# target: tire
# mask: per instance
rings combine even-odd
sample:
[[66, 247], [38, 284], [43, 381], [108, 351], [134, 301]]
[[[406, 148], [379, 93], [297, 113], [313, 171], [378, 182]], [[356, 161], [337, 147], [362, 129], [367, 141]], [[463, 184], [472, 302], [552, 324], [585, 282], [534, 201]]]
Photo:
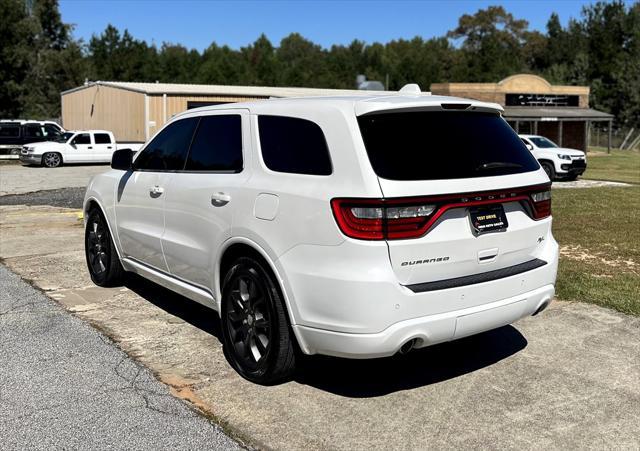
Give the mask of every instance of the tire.
[[62, 157], [59, 153], [55, 152], [46, 152], [42, 157], [42, 165], [46, 167], [52, 168], [59, 167], [62, 163]]
[[234, 263], [224, 278], [222, 299], [221, 318], [224, 351], [227, 359], [233, 368], [243, 377], [252, 382], [264, 385], [269, 385], [288, 379], [295, 370], [295, 350], [292, 334], [280, 290], [270, 270], [264, 267], [262, 263], [250, 257], [240, 257]]
[[540, 164], [548, 176], [550, 180], [550, 181], [554, 181], [556, 177], [555, 172], [555, 170], [552, 163], [550, 163], [545, 161]]
[[112, 239], [105, 219], [99, 209], [95, 208], [90, 210], [87, 220], [85, 231], [85, 253], [87, 265], [91, 279], [96, 285], [103, 287], [108, 287], [119, 286], [123, 284], [125, 272], [120, 261]]
[[577, 180], [579, 176], [577, 174], [573, 174], [566, 177], [566, 181], [575, 181]]

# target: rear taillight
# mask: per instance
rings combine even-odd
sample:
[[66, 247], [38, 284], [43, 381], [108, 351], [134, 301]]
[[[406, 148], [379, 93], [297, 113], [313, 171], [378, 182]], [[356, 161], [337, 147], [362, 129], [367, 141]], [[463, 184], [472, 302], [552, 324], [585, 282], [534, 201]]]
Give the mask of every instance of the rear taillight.
[[337, 223], [344, 234], [352, 238], [371, 240], [415, 238], [425, 234], [430, 219], [435, 211], [436, 206], [428, 204], [417, 204], [411, 205], [399, 204], [395, 201], [367, 199], [334, 199], [331, 204]]
[[485, 205], [510, 202], [520, 202], [526, 206], [526, 210], [532, 219], [539, 220], [551, 215], [551, 197], [550, 184], [540, 185], [503, 190], [407, 198], [378, 199], [342, 198], [332, 199], [331, 205], [334, 216], [341, 231], [348, 237], [366, 240], [388, 240], [417, 238], [423, 236], [446, 211], [453, 208], [475, 207]]
[[533, 218], [537, 220], [545, 218], [551, 216], [551, 191], [552, 190], [548, 189], [544, 191], [533, 192], [530, 196], [532, 201], [533, 213]]

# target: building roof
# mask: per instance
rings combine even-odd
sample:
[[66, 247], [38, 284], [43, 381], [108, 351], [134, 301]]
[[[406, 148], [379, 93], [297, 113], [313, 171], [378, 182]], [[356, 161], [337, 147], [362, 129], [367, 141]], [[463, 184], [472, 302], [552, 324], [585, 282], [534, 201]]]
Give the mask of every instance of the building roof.
[[570, 107], [521, 107], [505, 106], [503, 115], [506, 119], [519, 120], [535, 119], [542, 120], [584, 120], [605, 121], [612, 120], [614, 116], [611, 114], [588, 108]]
[[[282, 87], [215, 85], [189, 84], [157, 83], [95, 81], [63, 92], [62, 95], [98, 85], [122, 89], [152, 95], [164, 95], [219, 96], [250, 97], [285, 97], [318, 96], [347, 95], [370, 96], [373, 91], [359, 90]], [[379, 91], [383, 93], [390, 93], [396, 91]]]

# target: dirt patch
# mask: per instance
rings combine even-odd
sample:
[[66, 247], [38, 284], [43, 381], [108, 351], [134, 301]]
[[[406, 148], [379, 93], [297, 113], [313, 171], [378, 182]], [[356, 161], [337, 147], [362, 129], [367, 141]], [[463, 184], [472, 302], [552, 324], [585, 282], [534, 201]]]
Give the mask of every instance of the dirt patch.
[[594, 252], [579, 245], [565, 245], [560, 247], [560, 255], [571, 260], [592, 263], [612, 269], [620, 270], [638, 275], [640, 271], [640, 265], [632, 260], [626, 259], [619, 257], [608, 256], [602, 252]]

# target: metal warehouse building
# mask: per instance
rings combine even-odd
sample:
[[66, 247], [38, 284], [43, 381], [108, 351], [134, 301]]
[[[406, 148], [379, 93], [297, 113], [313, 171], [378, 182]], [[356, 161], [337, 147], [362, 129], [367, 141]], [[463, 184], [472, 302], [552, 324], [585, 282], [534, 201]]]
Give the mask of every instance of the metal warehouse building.
[[62, 118], [62, 126], [69, 130], [104, 129], [111, 130], [119, 142], [144, 142], [156, 132], [174, 115], [189, 109], [202, 106], [269, 98], [332, 95], [371, 95], [370, 91], [354, 90], [233, 86], [177, 84], [121, 82], [106, 82], [99, 81], [87, 83], [83, 86], [62, 92], [61, 96]]
[[543, 135], [561, 146], [584, 150], [588, 147], [590, 123], [595, 122], [608, 122], [609, 137], [608, 146], [611, 147], [611, 128], [613, 115], [589, 108], [589, 100], [590, 88], [586, 86], [572, 86], [552, 85], [543, 78], [529, 74], [517, 74], [509, 77], [497, 83], [438, 83], [430, 85], [433, 95], [447, 95], [497, 103], [504, 107], [504, 117], [518, 133]]

